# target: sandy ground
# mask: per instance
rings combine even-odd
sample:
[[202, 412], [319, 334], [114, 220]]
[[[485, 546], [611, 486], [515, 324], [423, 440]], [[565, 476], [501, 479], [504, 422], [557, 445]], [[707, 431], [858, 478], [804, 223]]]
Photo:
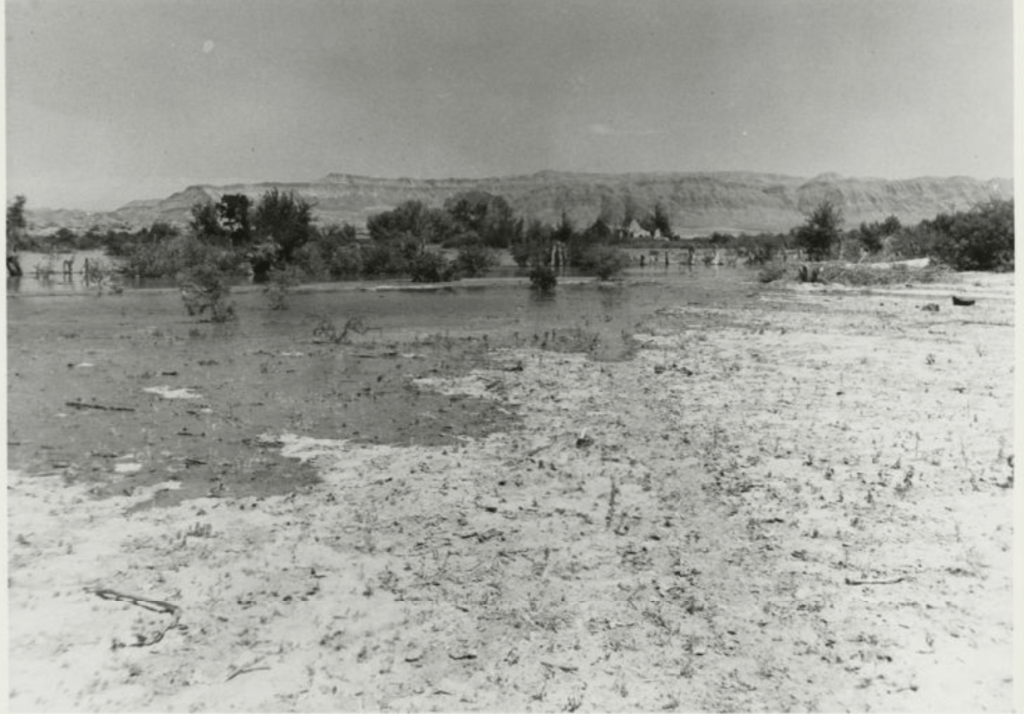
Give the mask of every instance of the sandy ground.
[[[280, 494], [216, 490], [159, 507], [135, 508], [158, 493], [188, 489], [188, 472], [157, 480], [146, 462], [161, 456], [113, 435], [99, 474], [76, 480], [19, 452], [26, 467], [8, 473], [11, 711], [647, 710], [970, 711], [1012, 709], [1013, 277], [967, 277], [982, 299], [972, 308], [952, 308], [943, 286], [870, 292], [813, 287], [769, 288], [740, 308], [667, 305], [643, 322], [632, 359], [611, 362], [529, 346], [493, 349], [466, 368], [402, 373], [406, 393], [473, 406], [493, 427], [405, 445], [329, 437], [293, 418], [247, 436], [305, 480]], [[91, 588], [104, 588], [180, 607], [180, 624], [149, 645], [174, 619], [130, 601], [101, 599]], [[216, 385], [194, 378], [208, 424], [245, 413], [219, 402]], [[153, 410], [187, 403], [132, 388]], [[130, 490], [97, 489], [97, 483], [124, 483], [139, 471], [151, 476]], [[31, 367], [12, 350], [10, 370]], [[291, 360], [326, 360], [309, 349]], [[276, 355], [296, 348], [284, 343], [267, 347]], [[125, 415], [103, 411], [98, 423]]]

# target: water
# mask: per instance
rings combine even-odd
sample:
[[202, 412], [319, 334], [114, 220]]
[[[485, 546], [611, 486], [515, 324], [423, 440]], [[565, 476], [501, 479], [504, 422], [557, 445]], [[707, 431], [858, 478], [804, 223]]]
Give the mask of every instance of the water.
[[678, 305], [728, 305], [747, 300], [757, 283], [755, 269], [702, 267], [689, 268], [632, 268], [619, 283], [601, 283], [591, 278], [564, 277], [552, 295], [541, 296], [522, 278], [500, 277], [461, 281], [451, 286], [424, 289], [404, 281], [362, 281], [305, 285], [286, 295], [287, 310], [272, 310], [261, 285], [237, 285], [229, 296], [239, 320], [219, 326], [186, 315], [178, 289], [127, 286], [120, 295], [102, 294], [79, 281], [43, 285], [29, 274], [22, 278], [17, 290], [8, 289], [7, 310], [10, 337], [21, 329], [55, 336], [75, 334], [103, 339], [117, 339], [127, 331], [152, 330], [183, 337], [199, 327], [212, 339], [235, 342], [270, 337], [309, 342], [315, 328], [326, 319], [340, 330], [349, 318], [361, 317], [372, 329], [359, 339], [406, 341], [448, 335], [488, 336], [496, 344], [527, 344], [556, 332], [559, 340], [597, 336], [599, 344], [594, 353], [611, 359], [628, 349], [624, 337], [662, 307]]

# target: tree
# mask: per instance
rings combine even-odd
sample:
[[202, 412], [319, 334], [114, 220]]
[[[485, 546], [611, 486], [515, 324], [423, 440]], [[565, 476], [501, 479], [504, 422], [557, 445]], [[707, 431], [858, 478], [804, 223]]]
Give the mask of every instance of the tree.
[[240, 247], [249, 245], [253, 239], [251, 220], [251, 210], [252, 202], [250, 198], [243, 194], [227, 194], [222, 196], [216, 207], [223, 227], [230, 237], [231, 242], [234, 247]]
[[551, 244], [551, 228], [543, 224], [537, 219], [531, 219], [521, 237], [511, 246], [511, 254], [520, 268], [539, 263], [544, 265], [550, 260]]
[[796, 230], [796, 244], [805, 251], [809, 260], [816, 261], [827, 259], [831, 254], [833, 247], [840, 241], [840, 227], [843, 221], [842, 210], [830, 201], [826, 199], [817, 205], [808, 217], [806, 223]]
[[429, 221], [429, 210], [423, 202], [416, 200], [409, 200], [400, 204], [392, 210], [370, 216], [367, 222], [367, 227], [371, 237], [375, 240], [390, 240], [398, 238], [413, 238], [425, 243], [425, 235]]
[[444, 203], [444, 210], [450, 217], [459, 231], [465, 233], [475, 233], [485, 245], [497, 248], [507, 248], [515, 242], [520, 225], [516, 219], [512, 210], [504, 197], [491, 194], [485, 191], [474, 190], [455, 194]]
[[277, 263], [289, 263], [295, 252], [312, 238], [315, 231], [313, 224], [312, 205], [292, 192], [284, 193], [275, 188], [261, 197], [254, 211], [252, 222], [253, 235], [256, 240], [269, 243], [276, 247]]
[[902, 224], [895, 215], [890, 215], [882, 223], [876, 222], [870, 223], [862, 222], [857, 230], [851, 231], [851, 235], [859, 241], [867, 252], [873, 254], [881, 251], [884, 246], [884, 238], [897, 234], [902, 230]]
[[624, 199], [623, 216], [621, 224], [622, 228], [628, 228], [631, 223], [639, 214], [639, 208], [635, 200], [632, 195], [627, 193]]
[[8, 249], [19, 250], [22, 246], [27, 226], [25, 215], [26, 196], [22, 195], [17, 195], [12, 204], [8, 205], [7, 210], [6, 234]]
[[612, 240], [614, 234], [607, 222], [603, 217], [599, 216], [592, 225], [585, 230], [584, 235], [587, 239], [589, 243], [606, 243]]
[[642, 227], [653, 235], [658, 231], [663, 236], [667, 237], [671, 235], [671, 229], [670, 220], [661, 203], [660, 202], [655, 204], [654, 213], [646, 217], [640, 222]]
[[223, 243], [226, 239], [228, 233], [221, 224], [217, 206], [211, 201], [194, 203], [191, 210], [192, 218], [189, 224], [194, 235], [202, 241], [217, 244]]
[[881, 223], [881, 231], [883, 235], [888, 236], [894, 235], [902, 229], [902, 225], [898, 217], [894, 215], [890, 215]]

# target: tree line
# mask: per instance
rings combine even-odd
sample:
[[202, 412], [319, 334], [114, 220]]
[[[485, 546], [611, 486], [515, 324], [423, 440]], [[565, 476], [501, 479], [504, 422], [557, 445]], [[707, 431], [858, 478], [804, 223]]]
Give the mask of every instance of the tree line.
[[[297, 195], [272, 189], [255, 201], [242, 194], [226, 194], [216, 201], [195, 203], [186, 230], [161, 221], [136, 231], [90, 229], [82, 235], [65, 228], [46, 238], [27, 234], [24, 196], [17, 196], [7, 209], [7, 241], [9, 257], [18, 250], [76, 250], [100, 248], [117, 259], [127, 274], [140, 277], [172, 277], [200, 263], [226, 274], [252, 273], [256, 280], [266, 280], [275, 271], [293, 269], [313, 278], [339, 278], [408, 276], [417, 281], [435, 281], [484, 275], [495, 266], [497, 250], [508, 250], [515, 262], [543, 281], [562, 268], [572, 268], [609, 278], [629, 263], [621, 247], [629, 241], [624, 230], [634, 219], [646, 230], [672, 236], [670, 220], [660, 204], [643, 216], [628, 201], [623, 219], [613, 223], [605, 213], [585, 227], [576, 226], [565, 212], [555, 226], [516, 215], [504, 198], [478, 190], [454, 195], [438, 208], [413, 200], [370, 216], [366, 225], [370, 240], [360, 240], [352, 224], [316, 226], [312, 204]], [[828, 199], [815, 206], [804, 223], [786, 234], [743, 236], [716, 233], [688, 244], [734, 248], [755, 262], [771, 261], [780, 249], [800, 248], [808, 260], [853, 259], [883, 255], [896, 259], [930, 256], [958, 270], [1013, 270], [1013, 200], [993, 199], [965, 211], [943, 213], [912, 226], [903, 226], [896, 216], [844, 230], [842, 208]]]

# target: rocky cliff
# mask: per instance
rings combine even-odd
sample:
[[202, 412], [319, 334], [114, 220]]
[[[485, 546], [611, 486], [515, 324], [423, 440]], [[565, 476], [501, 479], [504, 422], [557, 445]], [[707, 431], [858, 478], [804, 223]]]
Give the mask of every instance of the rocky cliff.
[[809, 178], [743, 172], [594, 174], [544, 171], [533, 175], [482, 179], [385, 179], [332, 173], [318, 180], [304, 183], [263, 183], [191, 186], [164, 199], [135, 201], [109, 213], [87, 213], [79, 211], [29, 211], [29, 218], [35, 229], [54, 230], [62, 225], [82, 231], [91, 226], [143, 227], [157, 220], [187, 225], [191, 207], [196, 201], [217, 200], [224, 194], [243, 193], [255, 199], [272, 188], [294, 192], [312, 203], [320, 225], [347, 222], [362, 226], [368, 216], [414, 199], [436, 207], [458, 191], [481, 190], [504, 196], [518, 214], [554, 224], [564, 210], [577, 225], [585, 226], [603, 214], [618, 222], [630, 207], [642, 216], [660, 202], [680, 235], [698, 235], [717, 231], [784, 232], [803, 222], [806, 213], [824, 198], [841, 205], [848, 227], [894, 215], [907, 225], [943, 212], [962, 210], [990, 198], [1012, 198], [1013, 185], [1010, 179], [981, 180], [965, 177], [926, 177], [902, 180], [847, 178], [832, 173]]

